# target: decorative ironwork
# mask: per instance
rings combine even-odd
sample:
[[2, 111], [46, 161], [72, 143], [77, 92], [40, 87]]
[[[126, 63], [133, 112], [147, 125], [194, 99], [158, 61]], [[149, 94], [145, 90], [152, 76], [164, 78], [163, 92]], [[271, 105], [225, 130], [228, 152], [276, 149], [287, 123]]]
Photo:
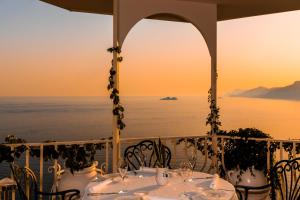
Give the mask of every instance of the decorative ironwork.
[[254, 194], [266, 194], [266, 198], [268, 196], [271, 186], [271, 184], [265, 184], [267, 185], [256, 187], [246, 186], [240, 185], [236, 185], [235, 187], [237, 196], [238, 195], [238, 200], [248, 200], [249, 196], [249, 194], [253, 193]]
[[[71, 200], [76, 198], [80, 195], [80, 191], [76, 189], [72, 189], [58, 192], [43, 192], [39, 191], [37, 182], [37, 178], [33, 171], [29, 168], [28, 167], [24, 167], [22, 168], [14, 164], [10, 164], [13, 175], [18, 187], [18, 192], [21, 200], [27, 200], [32, 199], [31, 196], [33, 197], [34, 200], [38, 200], [39, 198], [44, 196], [51, 197], [60, 197], [60, 199], [65, 200]], [[28, 190], [29, 192], [29, 196], [26, 195]]]
[[[137, 170], [142, 165], [140, 159], [137, 157], [141, 154], [148, 159], [144, 159], [144, 166], [149, 167], [155, 167], [160, 165], [161, 163], [159, 163], [157, 156], [155, 152], [155, 142], [150, 140], [144, 140], [135, 145], [132, 145], [126, 148], [124, 154], [124, 159], [128, 162], [129, 166], [129, 170]], [[171, 151], [170, 150], [167, 146], [163, 145], [164, 149], [165, 149], [164, 154], [165, 159], [165, 163], [162, 163], [163, 166], [161, 167], [166, 167], [170, 168], [171, 155]]]
[[275, 164], [271, 171], [272, 193], [272, 200], [276, 200], [277, 196], [281, 197], [278, 199], [287, 200], [299, 200], [300, 198], [300, 158], [294, 158], [296, 159], [286, 160], [282, 160]]

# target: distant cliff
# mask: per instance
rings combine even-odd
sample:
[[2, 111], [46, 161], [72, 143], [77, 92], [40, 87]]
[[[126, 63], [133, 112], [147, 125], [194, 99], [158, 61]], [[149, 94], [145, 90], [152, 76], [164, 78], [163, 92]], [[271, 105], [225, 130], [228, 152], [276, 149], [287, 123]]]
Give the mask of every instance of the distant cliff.
[[248, 90], [242, 91], [235, 91], [230, 94], [230, 96], [235, 97], [241, 97], [258, 98], [262, 98], [279, 99], [296, 100], [300, 100], [300, 81], [296, 81], [291, 85], [290, 85], [283, 87], [270, 88], [260, 87]]

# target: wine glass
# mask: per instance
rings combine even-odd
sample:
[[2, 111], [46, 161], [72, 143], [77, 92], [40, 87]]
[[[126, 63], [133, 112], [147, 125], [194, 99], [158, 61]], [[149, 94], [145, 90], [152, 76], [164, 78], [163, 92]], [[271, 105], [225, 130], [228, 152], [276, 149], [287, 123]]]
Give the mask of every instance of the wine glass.
[[180, 165], [180, 173], [182, 177], [184, 182], [190, 181], [189, 180], [192, 174], [192, 166], [190, 162], [188, 161], [182, 161]]
[[122, 187], [123, 187], [119, 193], [126, 193], [127, 191], [124, 187], [124, 182], [127, 172], [128, 168], [128, 164], [124, 159], [120, 159], [118, 163], [118, 170], [120, 177], [121, 175], [122, 181]]
[[189, 161], [192, 168], [191, 169], [193, 174], [193, 171], [196, 165], [197, 155], [197, 150], [195, 146], [192, 146], [188, 148], [187, 151], [187, 155], [188, 161]]
[[[142, 151], [141, 149], [138, 153], [137, 159], [138, 158], [140, 164], [140, 168], [142, 173], [144, 172], [145, 163], [146, 159], [146, 157], [142, 152]], [[143, 176], [143, 174], [139, 175], [139, 178], [142, 178]]]
[[[180, 174], [183, 179], [184, 184], [186, 184], [190, 179], [192, 175], [192, 167], [190, 162], [188, 161], [182, 161], [180, 164]], [[181, 194], [184, 196], [189, 197], [189, 194], [184, 190], [185, 191]], [[186, 187], [187, 186], [183, 187], [186, 188]]]

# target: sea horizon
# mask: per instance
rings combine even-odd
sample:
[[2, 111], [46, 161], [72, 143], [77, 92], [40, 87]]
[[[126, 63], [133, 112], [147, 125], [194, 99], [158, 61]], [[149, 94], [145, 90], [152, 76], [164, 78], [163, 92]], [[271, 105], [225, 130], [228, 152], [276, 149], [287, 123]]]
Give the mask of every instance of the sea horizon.
[[[58, 141], [96, 139], [110, 137], [112, 130], [112, 113], [111, 109], [112, 105], [108, 96], [17, 96], [11, 96], [9, 97], [0, 97], [0, 141], [4, 140], [5, 136], [10, 135], [15, 135], [30, 142], [40, 142], [48, 140]], [[125, 108], [125, 122], [127, 126], [122, 133], [121, 137], [140, 137], [153, 136], [157, 137], [176, 136], [186, 136], [205, 135], [210, 128], [205, 125], [206, 117], [209, 112], [207, 97], [203, 96], [181, 96], [177, 95], [178, 100], [172, 101], [161, 101], [160, 98], [165, 96], [122, 96], [122, 102]], [[296, 111], [300, 109], [300, 102], [281, 100], [231, 97], [224, 96], [218, 99], [219, 104], [222, 124], [221, 129], [225, 130], [229, 130], [248, 127], [253, 128], [257, 128], [269, 134], [276, 139], [299, 139], [300, 128], [296, 124], [300, 119]]]

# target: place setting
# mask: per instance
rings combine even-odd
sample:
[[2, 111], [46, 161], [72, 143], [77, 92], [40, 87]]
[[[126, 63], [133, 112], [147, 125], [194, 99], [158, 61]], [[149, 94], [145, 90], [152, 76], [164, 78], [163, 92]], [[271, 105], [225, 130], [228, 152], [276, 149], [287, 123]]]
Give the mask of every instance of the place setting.
[[159, 167], [153, 168], [142, 166], [137, 170], [128, 171], [128, 162], [121, 158], [118, 164], [118, 173], [113, 174], [109, 174], [103, 177], [102, 180], [94, 181], [87, 185], [83, 199], [84, 200], [106, 199], [133, 200], [177, 200], [175, 199], [184, 200], [218, 200], [216, 199], [225, 200], [232, 200], [235, 196], [234, 187], [229, 183], [221, 178], [216, 174], [213, 175], [194, 171], [193, 163], [194, 159], [189, 159], [181, 161], [179, 166], [177, 169], [157, 168]]

